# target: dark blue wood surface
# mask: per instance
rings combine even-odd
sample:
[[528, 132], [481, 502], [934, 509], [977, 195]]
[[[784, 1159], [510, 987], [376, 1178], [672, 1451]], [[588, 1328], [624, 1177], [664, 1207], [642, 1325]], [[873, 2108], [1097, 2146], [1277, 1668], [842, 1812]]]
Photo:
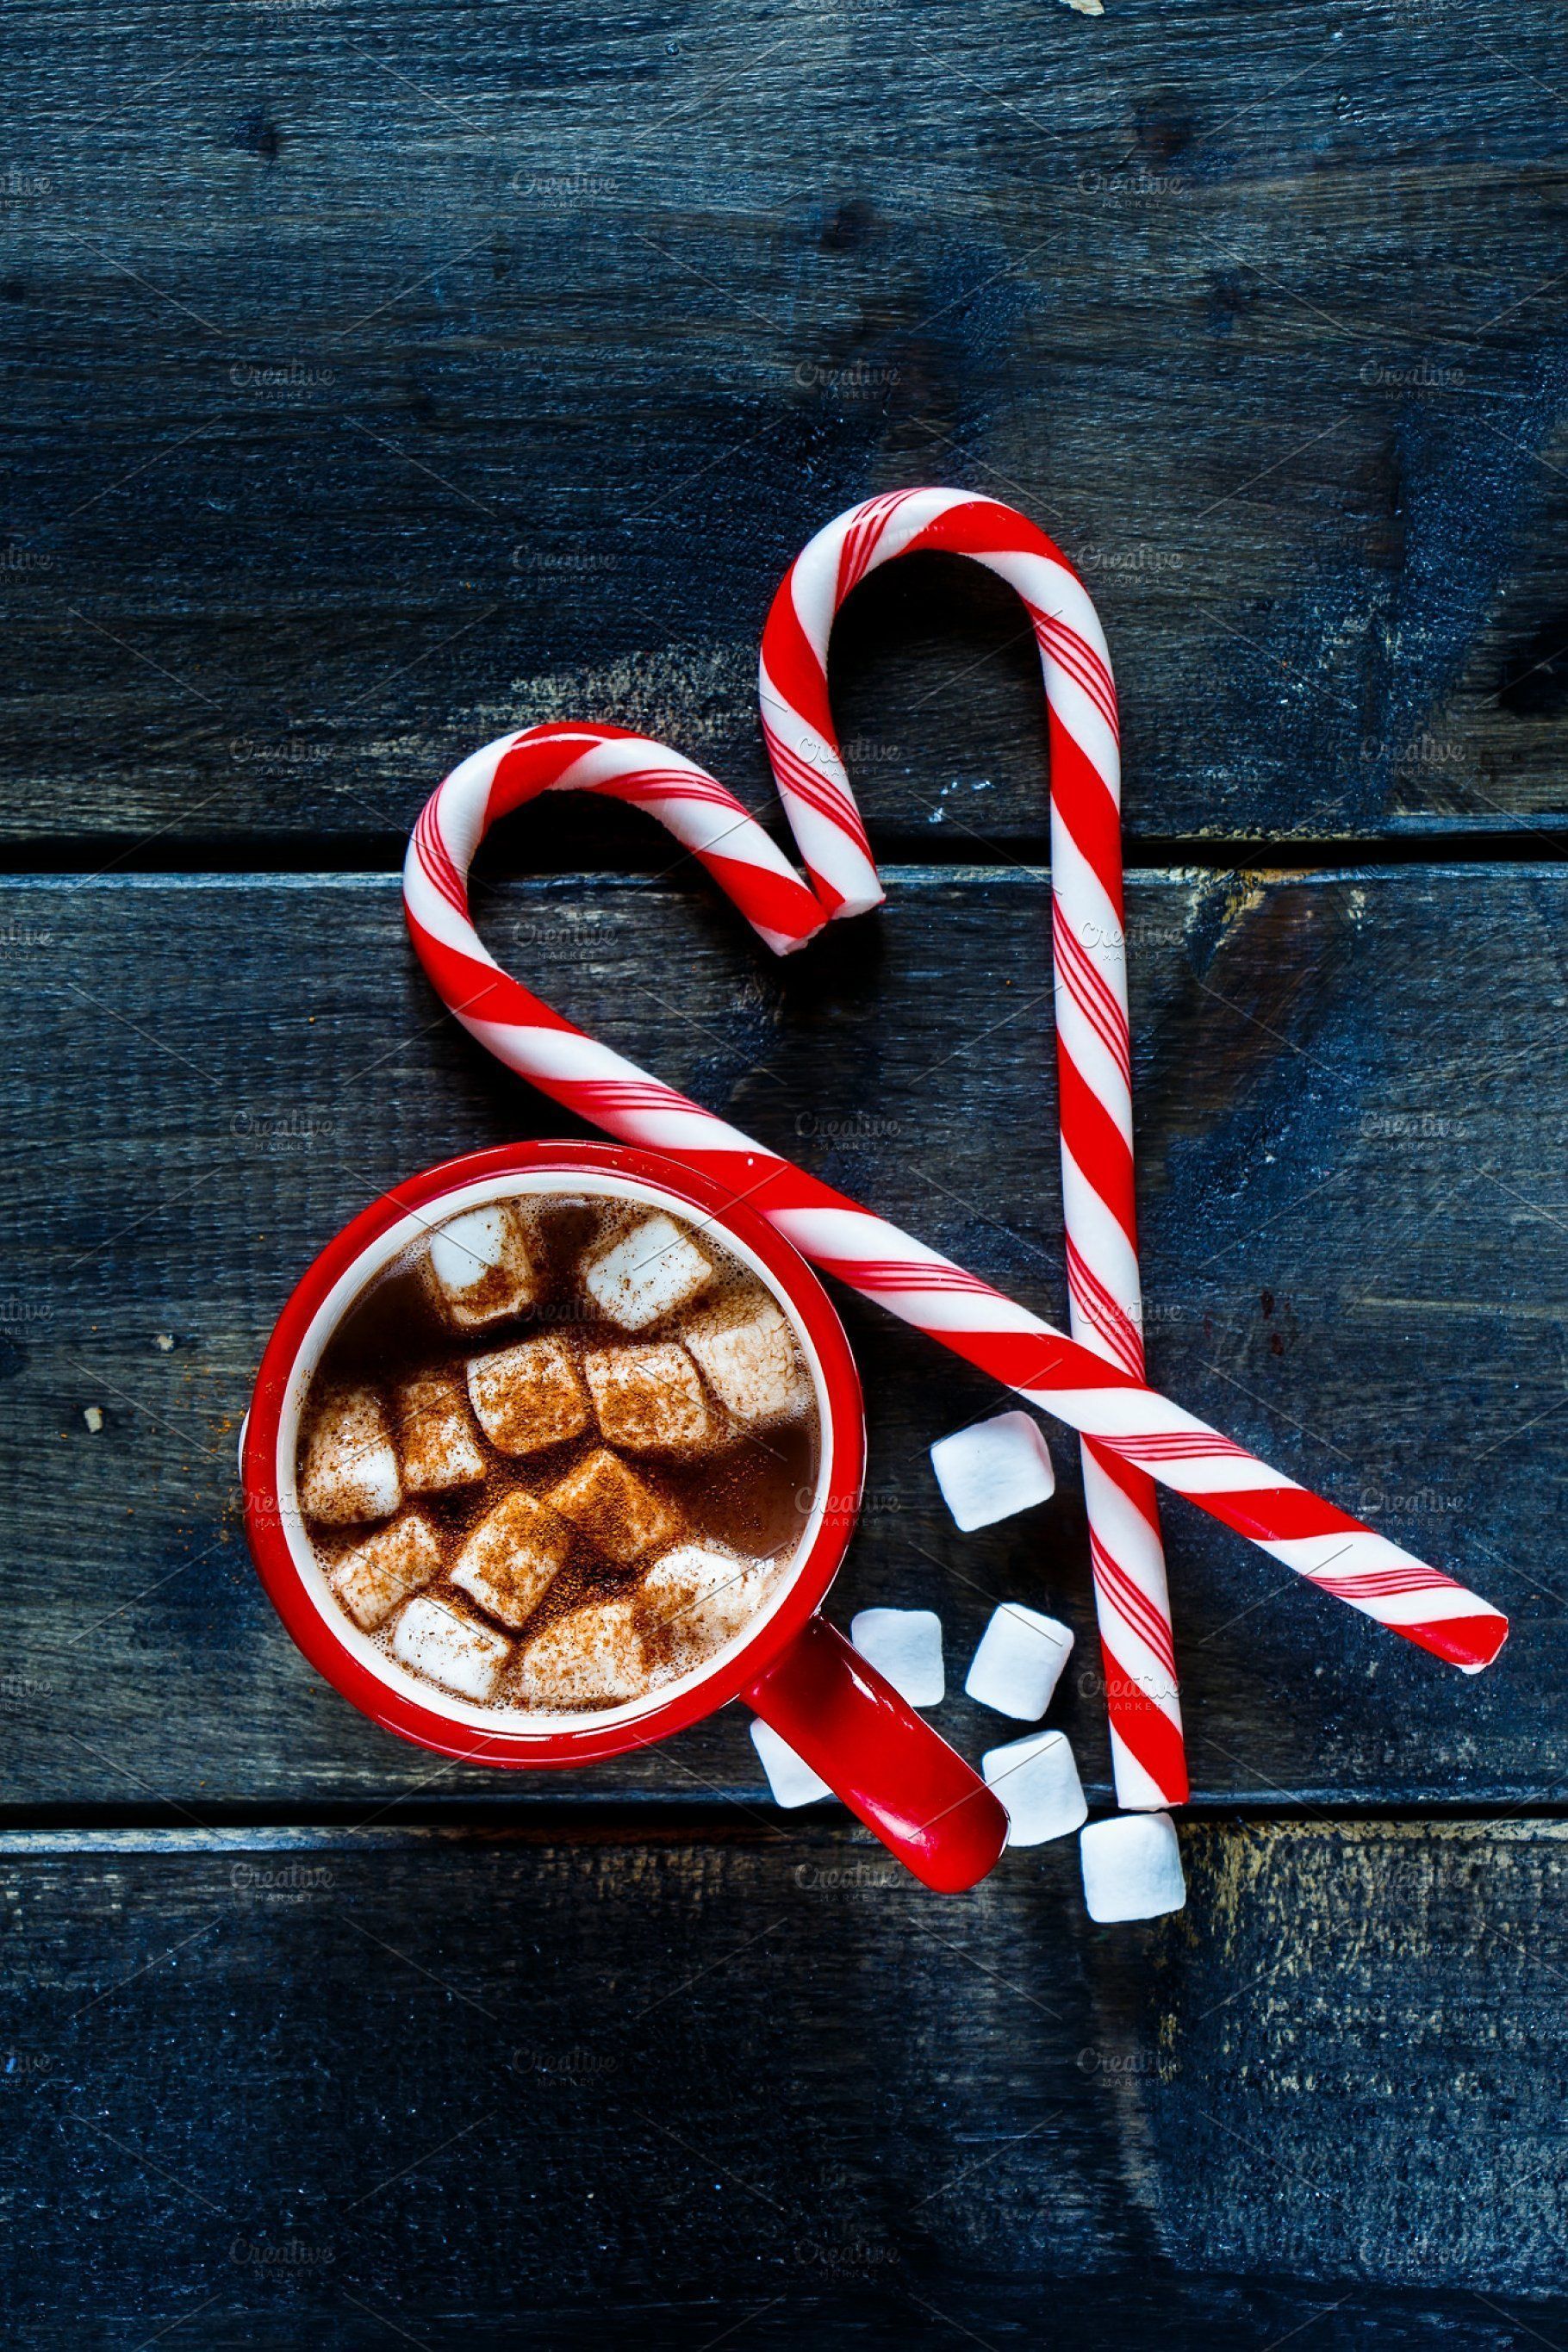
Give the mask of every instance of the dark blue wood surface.
[[[247, 0], [200, 13], [48, 0], [4, 24], [11, 133], [0, 172], [0, 346], [6, 370], [0, 951], [7, 1057], [0, 1806], [0, 2291], [10, 2342], [41, 2346], [719, 2345], [1502, 2347], [1568, 2336], [1563, 1576], [1565, 667], [1562, 16], [1545, 5], [1110, 0], [1100, 19], [1041, 0], [816, 0], [551, 16], [413, 0]], [[768, 808], [752, 698], [755, 635], [777, 576], [811, 529], [874, 489], [946, 478], [1018, 502], [1082, 563], [1108, 624], [1124, 703], [1142, 1190], [1155, 1365], [1198, 1408], [1497, 1595], [1518, 1629], [1494, 1674], [1467, 1685], [1279, 1580], [1190, 1514], [1170, 1514], [1196, 1789], [1185, 1915], [1124, 1931], [1086, 1922], [1071, 1843], [1014, 1856], [970, 1898], [927, 1899], [837, 1814], [773, 1812], [737, 1717], [626, 1767], [526, 1789], [440, 1770], [361, 1725], [295, 1657], [249, 1575], [233, 1510], [234, 1430], [268, 1323], [303, 1260], [378, 1186], [447, 1151], [560, 1123], [437, 1019], [400, 936], [394, 877], [408, 824], [451, 759], [508, 724], [589, 715], [667, 735]], [[1030, 646], [1005, 593], [935, 562], [872, 583], [835, 638], [835, 700], [893, 903], [781, 974], [633, 822], [563, 807], [496, 844], [483, 919], [498, 950], [662, 1071], [1051, 1310], [1061, 1283], [1044, 960], [1043, 733]], [[842, 1596], [938, 1606], [955, 1667], [996, 1592], [1049, 1601], [1087, 1636], [1061, 1711], [1098, 1806], [1109, 1801], [1075, 1479], [1048, 1513], [958, 1545], [931, 1496], [922, 1449], [983, 1398], [965, 1375], [852, 1308], [880, 1469]], [[971, 1754], [997, 1735], [962, 1702], [940, 1718]]]

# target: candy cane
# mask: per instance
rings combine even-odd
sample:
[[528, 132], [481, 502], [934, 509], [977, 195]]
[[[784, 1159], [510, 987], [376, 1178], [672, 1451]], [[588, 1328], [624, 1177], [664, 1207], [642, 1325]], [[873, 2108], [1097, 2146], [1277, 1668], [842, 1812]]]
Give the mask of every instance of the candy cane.
[[[950, 489], [921, 489], [868, 499], [820, 530], [795, 562], [773, 600], [762, 642], [760, 688], [764, 737], [778, 787], [816, 894], [835, 915], [864, 910], [882, 896], [832, 724], [826, 668], [832, 623], [846, 596], [874, 569], [906, 553], [937, 550], [973, 559], [1015, 588], [1030, 615], [1044, 670], [1049, 725], [1053, 945], [1061, 1158], [1070, 1333], [1142, 1381], [1145, 1370], [1134, 1190], [1116, 698], [1105, 641], [1088, 593], [1055, 544], [1025, 518], [995, 500]], [[1158, 1807], [1184, 1802], [1188, 1790], [1165, 1565], [1153, 1480], [1087, 1437], [1080, 1449], [1116, 1790], [1123, 1807]]]
[[439, 996], [476, 1039], [557, 1102], [617, 1137], [703, 1169], [767, 1217], [805, 1255], [1116, 1455], [1184, 1494], [1305, 1578], [1468, 1673], [1489, 1664], [1508, 1632], [1500, 1612], [1157, 1394], [1117, 1363], [1087, 1348], [585, 1034], [501, 971], [474, 931], [468, 903], [468, 866], [490, 824], [544, 790], [584, 788], [641, 803], [664, 819], [735, 892], [761, 936], [788, 948], [807, 937], [820, 912], [761, 829], [721, 785], [659, 745], [605, 727], [542, 727], [498, 740], [460, 763], [430, 797], [413, 833], [404, 873], [405, 911], [416, 951]]

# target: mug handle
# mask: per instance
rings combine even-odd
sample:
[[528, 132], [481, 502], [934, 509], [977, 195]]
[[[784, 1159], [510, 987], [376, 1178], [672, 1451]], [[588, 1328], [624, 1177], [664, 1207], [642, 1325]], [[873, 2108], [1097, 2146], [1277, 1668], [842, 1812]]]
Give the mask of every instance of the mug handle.
[[957, 1892], [973, 1885], [993, 1867], [1006, 1843], [1007, 1815], [999, 1800], [949, 1744], [937, 1734], [826, 1619], [814, 1614], [790, 1646], [742, 1695], [746, 1704], [800, 1755], [913, 1874], [936, 1891]]

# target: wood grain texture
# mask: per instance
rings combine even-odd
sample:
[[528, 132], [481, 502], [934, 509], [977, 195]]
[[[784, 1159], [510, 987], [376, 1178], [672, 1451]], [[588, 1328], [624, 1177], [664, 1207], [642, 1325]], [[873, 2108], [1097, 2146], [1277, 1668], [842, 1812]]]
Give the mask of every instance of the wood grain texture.
[[[1560, 1689], [1567, 1668], [1557, 1507], [1564, 1441], [1561, 1206], [1563, 876], [1524, 867], [1308, 878], [1136, 876], [1130, 898], [1143, 1228], [1152, 1370], [1183, 1402], [1479, 1586], [1513, 1614], [1514, 1638], [1490, 1674], [1468, 1683], [1317, 1596], [1184, 1505], [1165, 1515], [1199, 1799], [1385, 1802], [1557, 1800], [1563, 1790]], [[412, 961], [390, 879], [19, 882], [2, 894], [0, 981], [18, 1082], [5, 1206], [9, 1271], [0, 1337], [16, 1465], [0, 1493], [7, 1562], [5, 1801], [17, 1805], [353, 1801], [496, 1788], [498, 1776], [462, 1776], [366, 1726], [297, 1659], [254, 1580], [235, 1517], [235, 1438], [263, 1340], [294, 1278], [339, 1224], [390, 1181], [458, 1151], [565, 1124], [440, 1016]], [[781, 966], [760, 956], [730, 911], [670, 882], [489, 884], [479, 919], [498, 955], [596, 1033], [1051, 1315], [1061, 1313], [1059, 1214], [1045, 972], [1047, 883], [1023, 871], [895, 874], [887, 909]], [[850, 1301], [872, 1425], [868, 1508], [833, 1608], [901, 1601], [941, 1608], [952, 1687], [996, 1599], [1045, 1602], [1080, 1633], [1058, 1714], [1098, 1793], [1107, 1769], [1076, 1469], [1063, 1442], [1055, 1504], [970, 1538], [955, 1536], [934, 1492], [924, 1449], [996, 1394], [951, 1359]], [[578, 1778], [506, 1779], [508, 1795], [755, 1799], [762, 1784], [735, 1710], [647, 1756]], [[971, 1755], [997, 1738], [999, 1720], [957, 1699], [938, 1719]]]
[[[114, 848], [397, 838], [451, 760], [500, 728], [555, 715], [610, 718], [666, 734], [766, 804], [752, 695], [755, 639], [772, 587], [808, 531], [869, 491], [943, 478], [1013, 499], [1060, 536], [1100, 595], [1127, 702], [1128, 814], [1135, 839], [1382, 836], [1562, 827], [1564, 678], [1559, 26], [1536, 5], [1276, 6], [1265, 42], [1241, 0], [1121, 0], [1102, 23], [1034, 5], [662, 5], [507, 22], [478, 6], [247, 5], [212, 13], [173, 48], [160, 11], [49, 0], [7, 27], [15, 140], [0, 200], [7, 494], [0, 593], [7, 645], [0, 831], [20, 851], [89, 835]], [[878, 839], [1041, 836], [1038, 696], [1016, 610], [1000, 591], [936, 570], [870, 585], [839, 632], [839, 713]]]
[[[201, 16], [47, 0], [0, 23], [10, 127], [1, 180], [0, 857], [72, 872], [0, 890], [0, 985], [11, 1082], [0, 1210], [2, 1832], [0, 2295], [9, 2344], [66, 2347], [702, 2347], [1149, 2345], [1200, 2352], [1491, 2352], [1568, 2338], [1561, 2095], [1564, 1951], [1563, 1058], [1566, 727], [1561, 21], [1535, 1], [1110, 0], [1101, 21], [1023, 0], [668, 0], [580, 19], [425, 0], [249, 0]], [[1012, 499], [1058, 534], [1101, 604], [1123, 693], [1128, 835], [1145, 854], [1130, 902], [1151, 1360], [1172, 1391], [1507, 1606], [1514, 1641], [1469, 1685], [1317, 1598], [1180, 1505], [1166, 1517], [1199, 1811], [1182, 1823], [1188, 1910], [1134, 1929], [1086, 1923], [1073, 1843], [1010, 1857], [973, 1896], [937, 1904], [835, 1816], [771, 1809], [737, 1709], [634, 1763], [541, 1780], [455, 1772], [369, 1728], [295, 1656], [248, 1569], [234, 1505], [233, 1444], [265, 1332], [310, 1255], [384, 1183], [447, 1154], [564, 1122], [456, 1034], [412, 969], [389, 872], [432, 782], [485, 736], [542, 718], [597, 716], [668, 737], [773, 816], [753, 712], [754, 644], [773, 583], [809, 531], [856, 498], [940, 478]], [[768, 962], [635, 820], [565, 803], [488, 856], [481, 920], [499, 954], [650, 1066], [1054, 1315], [1063, 1293], [1045, 946], [1043, 725], [1032, 651], [1003, 590], [931, 561], [868, 583], [835, 634], [834, 700], [892, 903], [785, 969]], [[1058, 1705], [1098, 1804], [1110, 1798], [1075, 1466], [1047, 1511], [959, 1538], [934, 1496], [924, 1448], [993, 1396], [950, 1359], [850, 1304], [873, 1437], [868, 1510], [833, 1604], [939, 1607], [952, 1687], [996, 1598], [1045, 1601], [1080, 1635]], [[1310, 861], [1314, 842], [1435, 862], [1309, 877], [1176, 867]], [[972, 1756], [1009, 1730], [959, 1697], [935, 1719]]]
[[1560, 2102], [1568, 1828], [1301, 1823], [1183, 1829], [1192, 1899], [1185, 1916], [1111, 1932], [1084, 1921], [1073, 1842], [1010, 1858], [974, 1895], [933, 1903], [864, 1837], [814, 1827], [703, 1843], [423, 1834], [26, 1838], [0, 1853], [11, 1956], [4, 1993], [8, 2146], [0, 2271], [17, 2341], [127, 2344], [183, 2321], [196, 2343], [593, 2341], [700, 2345], [731, 2327], [768, 2347], [799, 2343], [804, 2326], [831, 2345], [1066, 2340], [1264, 2347], [1310, 2324], [1331, 2347], [1552, 2343], [1568, 2316]]

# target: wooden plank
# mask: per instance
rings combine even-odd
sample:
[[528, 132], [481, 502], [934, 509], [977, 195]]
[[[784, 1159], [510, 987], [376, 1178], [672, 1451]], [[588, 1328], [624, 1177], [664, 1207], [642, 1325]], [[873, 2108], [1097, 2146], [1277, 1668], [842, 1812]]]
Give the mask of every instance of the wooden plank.
[[197, 2342], [500, 2342], [503, 2325], [574, 2346], [619, 2325], [657, 2346], [701, 2343], [731, 2326], [766, 2345], [796, 2344], [808, 2319], [837, 2343], [1082, 2340], [1263, 2347], [1318, 2320], [1329, 2343], [1494, 2345], [1559, 2336], [1568, 2310], [1560, 2098], [1568, 1831], [1561, 1822], [1456, 1826], [1300, 1823], [1184, 1828], [1191, 1901], [1180, 1917], [1110, 1931], [1084, 1921], [1072, 1843], [1014, 1857], [972, 1898], [932, 1899], [859, 1838], [816, 1828], [712, 1843], [419, 1835], [9, 1839], [0, 1864], [11, 1928], [5, 2005], [9, 2136], [0, 2256], [9, 2324], [32, 2342], [134, 2342], [183, 2319]]
[[[1409, 1802], [1549, 1796], [1561, 1783], [1559, 1700], [1568, 1654], [1553, 1563], [1567, 1424], [1561, 1368], [1562, 873], [1524, 867], [1311, 879], [1136, 877], [1130, 905], [1151, 1360], [1173, 1393], [1425, 1553], [1462, 1569], [1514, 1616], [1515, 1638], [1489, 1675], [1468, 1683], [1315, 1594], [1184, 1505], [1166, 1520], [1199, 1795]], [[483, 1788], [363, 1724], [297, 1659], [253, 1580], [235, 1516], [235, 1435], [264, 1338], [295, 1276], [332, 1231], [389, 1181], [458, 1151], [565, 1123], [441, 1019], [412, 961], [389, 878], [17, 883], [0, 894], [0, 984], [16, 1073], [4, 1219], [9, 1272], [1, 1333], [14, 1465], [4, 1486], [8, 1803], [278, 1804]], [[1041, 874], [897, 874], [886, 911], [781, 966], [761, 958], [729, 911], [668, 884], [537, 881], [488, 891], [483, 922], [498, 954], [597, 1033], [1052, 1315], [1062, 1308]], [[1076, 1469], [1059, 1443], [1060, 1497], [1045, 1512], [959, 1538], [936, 1497], [924, 1449], [995, 1392], [868, 1307], [847, 1304], [872, 1423], [868, 1509], [834, 1604], [930, 1603], [944, 1614], [952, 1685], [996, 1598], [1047, 1603], [1080, 1633], [1059, 1714], [1097, 1790], [1107, 1772]], [[755, 1796], [761, 1781], [735, 1713], [661, 1750], [580, 1779], [503, 1783], [517, 1796]], [[972, 1754], [996, 1739], [1001, 1721], [957, 1699], [939, 1718]]]
[[[501, 55], [483, 17], [415, 0], [372, 37], [331, 8], [216, 11], [174, 61], [152, 16], [119, 20], [50, 0], [11, 28], [20, 146], [0, 215], [2, 327], [18, 353], [8, 410], [5, 838], [37, 850], [79, 835], [124, 847], [397, 837], [451, 759], [503, 727], [555, 715], [606, 717], [666, 733], [766, 804], [752, 702], [755, 636], [774, 583], [810, 530], [868, 492], [943, 477], [1015, 499], [1061, 536], [1100, 594], [1128, 702], [1129, 819], [1135, 838], [1387, 836], [1563, 823], [1563, 448], [1552, 409], [1563, 213], [1555, 24], [1546, 10], [1354, 7], [1331, 42], [1318, 7], [1220, 5], [1131, 0], [1100, 26], [1011, 0], [937, 18], [894, 1], [843, 26], [831, 10], [632, 11], [540, 21]], [[914, 575], [871, 585], [840, 635], [839, 710], [879, 839], [1040, 837], [1038, 697], [1011, 601], [974, 582]], [[563, 845], [607, 838], [575, 814]]]

